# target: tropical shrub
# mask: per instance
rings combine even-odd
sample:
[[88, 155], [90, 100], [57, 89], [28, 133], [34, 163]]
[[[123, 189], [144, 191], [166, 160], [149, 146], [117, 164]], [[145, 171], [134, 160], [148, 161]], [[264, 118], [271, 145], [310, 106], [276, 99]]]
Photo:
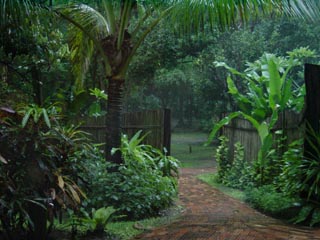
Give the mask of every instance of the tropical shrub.
[[280, 179], [279, 185], [287, 195], [292, 196], [300, 197], [300, 212], [291, 220], [296, 223], [306, 223], [312, 226], [320, 223], [320, 199], [319, 195], [320, 177], [320, 134], [315, 132], [312, 128], [308, 128], [311, 137], [305, 140], [310, 144], [312, 152], [303, 154], [303, 141], [299, 140], [291, 144], [289, 150], [284, 155], [282, 172], [279, 179]]
[[253, 186], [253, 178], [254, 173], [253, 168], [250, 163], [245, 160], [244, 155], [244, 148], [239, 141], [234, 146], [234, 151], [232, 155], [229, 151], [228, 144], [229, 139], [225, 136], [219, 137], [220, 143], [216, 151], [216, 155], [215, 155], [218, 166], [217, 181], [229, 187], [243, 189]]
[[244, 155], [244, 148], [241, 144], [240, 142], [237, 142], [234, 147], [234, 157], [232, 163], [230, 167], [227, 171], [224, 178], [223, 183], [227, 186], [239, 189], [244, 189], [250, 187], [252, 187], [253, 183], [253, 176], [254, 174], [253, 169], [250, 163], [245, 160]]
[[302, 148], [303, 150], [303, 139], [298, 140], [293, 142], [288, 146], [288, 150], [283, 154], [282, 166], [282, 170], [277, 183], [278, 187], [286, 194], [290, 196], [295, 196], [299, 195], [299, 194], [303, 180], [302, 176], [302, 172], [300, 169], [302, 165], [303, 153]]
[[219, 182], [223, 182], [224, 179], [226, 174], [230, 168], [232, 163], [232, 161], [230, 160], [228, 144], [228, 138], [224, 136], [220, 136], [222, 137], [219, 137], [220, 143], [216, 151], [215, 158], [218, 165], [218, 180]]
[[17, 112], [8, 108], [1, 108], [0, 113], [0, 143], [1, 147], [0, 152], [0, 215], [1, 227], [5, 232], [8, 239], [18, 239], [18, 236], [25, 236], [27, 233], [29, 238], [40, 239], [44, 239], [47, 233], [47, 221], [48, 219], [52, 227], [55, 211], [65, 208], [76, 209], [80, 206], [81, 200], [85, 195], [79, 186], [80, 180], [78, 177], [79, 167], [71, 161], [76, 161], [74, 154], [77, 150], [85, 148], [90, 148], [90, 144], [86, 144], [87, 140], [86, 134], [73, 126], [61, 126], [59, 122], [59, 109], [53, 105], [48, 108], [42, 108], [36, 105], [24, 106]]
[[296, 203], [296, 198], [289, 197], [283, 193], [276, 190], [276, 187], [272, 185], [265, 185], [260, 187], [254, 188], [248, 188], [245, 193], [246, 193], [246, 201], [255, 208], [265, 213], [277, 216], [286, 215], [285, 212], [294, 207]]
[[113, 204], [113, 206], [128, 217], [134, 219], [147, 217], [159, 214], [159, 211], [168, 207], [172, 204], [177, 192], [177, 181], [178, 165], [178, 161], [172, 157], [168, 158], [159, 151], [148, 145], [141, 144], [144, 137], [140, 138], [140, 131], [129, 140], [126, 135], [123, 136], [121, 148], [116, 151], [121, 151], [125, 164], [119, 167], [119, 173], [111, 173], [109, 180], [111, 180], [108, 185], [111, 189], [106, 193]]

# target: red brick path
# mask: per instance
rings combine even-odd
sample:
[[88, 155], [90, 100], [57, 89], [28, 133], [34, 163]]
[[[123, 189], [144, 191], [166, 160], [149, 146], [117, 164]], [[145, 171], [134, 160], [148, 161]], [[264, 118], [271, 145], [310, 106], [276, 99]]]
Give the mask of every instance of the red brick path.
[[180, 178], [180, 191], [179, 198], [180, 204], [185, 207], [185, 211], [179, 219], [170, 225], [161, 227], [145, 233], [135, 238], [145, 240], [230, 240], [271, 240], [286, 239], [284, 240], [320, 239], [320, 229], [303, 228], [287, 225], [279, 221], [266, 216], [254, 210], [243, 203], [231, 198], [196, 179], [196, 175], [205, 172], [211, 171], [214, 169], [183, 169]]

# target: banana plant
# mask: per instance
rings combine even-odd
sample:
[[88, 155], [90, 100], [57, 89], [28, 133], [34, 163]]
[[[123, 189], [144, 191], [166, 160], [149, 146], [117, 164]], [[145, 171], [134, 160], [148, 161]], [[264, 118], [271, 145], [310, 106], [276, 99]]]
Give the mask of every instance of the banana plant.
[[258, 154], [258, 165], [260, 166], [261, 182], [263, 182], [263, 174], [267, 159], [268, 154], [272, 145], [273, 140], [271, 132], [278, 120], [280, 112], [286, 109], [294, 109], [298, 111], [302, 109], [304, 102], [305, 89], [304, 86], [299, 87], [292, 79], [288, 77], [289, 72], [295, 67], [300, 65], [303, 58], [315, 56], [315, 52], [306, 48], [299, 48], [289, 53], [287, 57], [277, 57], [276, 55], [266, 53], [258, 60], [253, 63], [248, 63], [248, 67], [243, 74], [223, 63], [215, 62], [216, 67], [224, 67], [229, 70], [232, 74], [239, 76], [243, 79], [246, 84], [246, 94], [241, 94], [231, 76], [228, 76], [227, 81], [229, 92], [235, 100], [240, 110], [230, 114], [217, 123], [213, 128], [209, 136], [208, 142], [211, 142], [220, 128], [230, 123], [231, 120], [241, 116], [250, 122], [257, 131], [261, 142], [261, 147]]

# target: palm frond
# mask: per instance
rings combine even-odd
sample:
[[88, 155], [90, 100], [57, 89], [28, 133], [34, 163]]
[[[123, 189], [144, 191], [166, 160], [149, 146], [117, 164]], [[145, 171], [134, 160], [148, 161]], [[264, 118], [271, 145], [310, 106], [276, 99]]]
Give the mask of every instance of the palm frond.
[[96, 37], [98, 39], [104, 38], [105, 36], [109, 35], [110, 31], [110, 25], [106, 18], [98, 11], [87, 5], [83, 4], [70, 4], [70, 5], [59, 7], [58, 6], [57, 11], [77, 23], [77, 27], [81, 26], [82, 30], [85, 30], [86, 33]]
[[105, 12], [106, 14], [106, 18], [109, 24], [109, 32], [110, 34], [114, 34], [116, 31], [116, 20], [114, 12], [114, 7], [110, 0], [103, 0], [102, 4]]
[[106, 37], [110, 34], [110, 25], [106, 19], [97, 11], [89, 6], [82, 4], [72, 4], [67, 6], [58, 7], [56, 11], [61, 17], [70, 23], [69, 31], [71, 58], [73, 65], [72, 70], [76, 78], [75, 83], [77, 91], [82, 90], [85, 75], [90, 65], [91, 59], [95, 51], [103, 57], [105, 63], [107, 74], [111, 71], [109, 61], [103, 51], [100, 40]]
[[228, 27], [235, 25], [240, 22], [245, 23], [249, 21], [250, 19], [255, 18], [262, 14], [268, 14], [272, 12], [280, 12], [281, 8], [281, 1], [267, 0], [244, 0], [240, 1], [230, 0], [175, 0], [174, 3], [175, 7], [171, 14], [173, 22], [179, 30], [185, 33], [198, 32], [204, 30], [205, 24], [209, 23], [211, 28], [217, 27], [222, 30], [224, 30]]
[[0, 25], [1, 27], [12, 22], [20, 23], [23, 18], [30, 13], [31, 3], [27, 0], [20, 0], [22, 1], [16, 0], [2, 0], [0, 3]]
[[288, 15], [306, 20], [317, 21], [319, 21], [320, 17], [320, 2], [317, 0], [288, 0], [284, 5], [285, 10]]
[[120, 49], [124, 39], [124, 35], [127, 28], [128, 28], [128, 24], [130, 19], [130, 16], [132, 12], [133, 2], [132, 0], [126, 0], [128, 1], [124, 1], [123, 6], [121, 10], [121, 14], [119, 27], [118, 34], [117, 43], [117, 47], [118, 51]]
[[28, 0], [1, 0], [0, 3], [0, 32], [2, 33], [7, 29], [13, 29], [16, 31], [15, 32], [24, 30], [27, 24], [25, 23], [27, 19], [29, 23], [37, 20], [36, 17], [35, 18], [36, 14], [41, 8], [37, 5], [33, 4]]

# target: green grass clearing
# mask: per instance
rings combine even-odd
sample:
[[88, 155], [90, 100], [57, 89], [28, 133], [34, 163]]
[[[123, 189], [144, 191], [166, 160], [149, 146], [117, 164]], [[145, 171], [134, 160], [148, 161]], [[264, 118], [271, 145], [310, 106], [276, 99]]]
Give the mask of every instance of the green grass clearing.
[[180, 160], [182, 164], [181, 167], [188, 168], [201, 168], [214, 167], [215, 165], [214, 157], [215, 151], [215, 146], [209, 145], [211, 146], [204, 146], [207, 140], [207, 134], [201, 132], [191, 131], [185, 130], [187, 131], [179, 131], [172, 133], [171, 148], [171, 155]]
[[219, 190], [227, 195], [239, 200], [242, 202], [245, 202], [245, 199], [246, 197], [244, 192], [236, 189], [227, 187], [221, 184], [217, 183], [217, 177], [216, 173], [204, 173], [206, 174], [201, 174], [197, 176], [197, 178], [211, 186]]

